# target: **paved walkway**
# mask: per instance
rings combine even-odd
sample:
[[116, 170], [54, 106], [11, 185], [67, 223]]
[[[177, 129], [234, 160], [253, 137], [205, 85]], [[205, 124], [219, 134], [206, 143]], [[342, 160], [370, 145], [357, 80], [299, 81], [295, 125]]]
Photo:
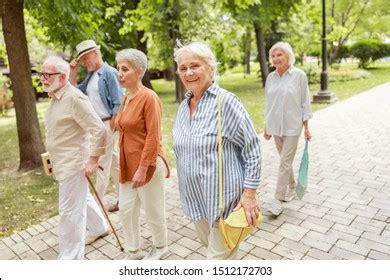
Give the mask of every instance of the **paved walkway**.
[[[263, 167], [261, 184], [259, 192], [266, 220], [257, 231], [241, 245], [238, 257], [244, 259], [390, 259], [390, 82], [345, 101], [337, 103], [315, 114], [311, 124], [313, 139], [309, 146], [310, 162], [309, 190], [302, 200], [295, 200], [286, 204], [283, 213], [276, 219], [265, 210], [272, 198], [275, 186], [278, 158], [273, 142], [262, 140], [263, 158]], [[57, 235], [58, 216], [10, 236], [0, 240], [0, 259], [56, 259], [58, 250]], [[193, 225], [183, 214], [181, 210], [175, 176], [168, 181], [166, 195], [168, 234], [171, 254], [167, 259], [204, 259], [205, 249], [196, 237]], [[86, 259], [121, 259], [125, 256], [117, 248], [112, 234], [86, 247]], [[151, 246], [151, 235], [142, 215], [142, 236], [145, 250]], [[118, 214], [109, 214], [123, 240]], [[302, 151], [303, 141], [299, 147], [295, 164], [297, 172]], [[108, 205], [115, 200], [112, 196], [106, 196], [106, 201]]]

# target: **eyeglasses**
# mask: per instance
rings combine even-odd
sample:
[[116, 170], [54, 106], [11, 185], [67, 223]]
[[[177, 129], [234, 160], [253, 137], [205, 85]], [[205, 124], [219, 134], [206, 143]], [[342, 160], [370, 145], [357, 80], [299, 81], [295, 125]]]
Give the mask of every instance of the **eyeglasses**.
[[37, 73], [41, 78], [43, 75], [44, 79], [48, 79], [52, 77], [50, 76], [56, 75], [63, 74], [58, 72], [54, 73], [40, 72], [37, 72]]

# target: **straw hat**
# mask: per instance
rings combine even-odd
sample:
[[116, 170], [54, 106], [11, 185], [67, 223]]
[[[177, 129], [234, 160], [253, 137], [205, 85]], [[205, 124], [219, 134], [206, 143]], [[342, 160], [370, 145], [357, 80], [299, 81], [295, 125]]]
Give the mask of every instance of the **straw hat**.
[[78, 61], [83, 55], [95, 50], [100, 49], [100, 45], [98, 45], [92, 40], [85, 40], [81, 42], [76, 46], [77, 58]]

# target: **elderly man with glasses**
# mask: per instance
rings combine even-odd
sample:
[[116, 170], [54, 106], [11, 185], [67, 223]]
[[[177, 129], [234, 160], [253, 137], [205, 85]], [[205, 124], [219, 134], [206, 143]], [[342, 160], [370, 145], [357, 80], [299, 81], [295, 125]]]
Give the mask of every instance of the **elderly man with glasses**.
[[59, 238], [59, 259], [82, 259], [84, 255], [86, 228], [88, 234], [94, 236], [100, 236], [109, 234], [108, 226], [101, 211], [88, 191], [88, 182], [86, 176], [92, 175], [98, 168], [98, 162], [99, 156], [103, 155], [105, 150], [106, 130], [104, 125], [92, 107], [87, 97], [80, 91], [69, 83], [70, 65], [60, 57], [51, 56], [45, 60], [41, 68], [40, 77], [44, 89], [51, 98], [50, 104], [45, 117], [46, 129], [46, 146], [49, 153], [54, 175], [59, 184], [59, 211], [60, 217], [58, 234]]

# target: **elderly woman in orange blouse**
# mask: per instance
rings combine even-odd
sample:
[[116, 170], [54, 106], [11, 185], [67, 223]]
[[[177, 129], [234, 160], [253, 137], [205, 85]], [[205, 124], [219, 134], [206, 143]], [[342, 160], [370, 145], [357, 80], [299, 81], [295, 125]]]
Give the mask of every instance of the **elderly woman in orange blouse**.
[[[116, 58], [119, 79], [121, 86], [127, 89], [117, 116], [116, 125], [119, 131], [120, 163], [119, 216], [122, 224], [127, 250], [127, 259], [161, 259], [168, 255], [167, 236], [167, 230], [165, 216], [165, 204], [163, 180], [164, 176], [169, 177], [169, 168], [163, 154], [161, 139], [161, 105], [157, 94], [143, 85], [142, 80], [147, 68], [147, 59], [144, 53], [135, 49], [125, 49], [117, 53]], [[153, 246], [147, 256], [142, 250], [140, 242], [139, 222], [140, 208], [144, 209], [146, 216], [146, 220], [152, 233]]]

